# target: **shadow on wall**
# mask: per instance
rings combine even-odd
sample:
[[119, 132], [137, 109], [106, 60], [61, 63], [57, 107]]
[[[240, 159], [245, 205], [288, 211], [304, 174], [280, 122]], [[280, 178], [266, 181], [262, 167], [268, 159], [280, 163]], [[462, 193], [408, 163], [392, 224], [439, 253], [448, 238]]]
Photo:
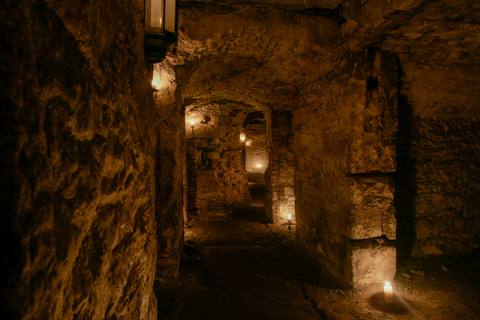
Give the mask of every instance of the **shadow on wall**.
[[[412, 105], [409, 104], [406, 96], [401, 94], [402, 84], [399, 80], [398, 115], [397, 154], [397, 169], [393, 176], [395, 183], [395, 197], [394, 202], [396, 210], [397, 226], [397, 270], [402, 268], [410, 257], [416, 239], [415, 224], [415, 201], [417, 194], [417, 187], [415, 161], [411, 154], [413, 135], [413, 116]], [[400, 61], [398, 61], [399, 69], [399, 79], [402, 75], [402, 70]]]
[[0, 241], [5, 245], [1, 251], [0, 256], [0, 270], [2, 277], [2, 281], [0, 287], [0, 318], [5, 319], [15, 319], [20, 318], [17, 302], [18, 298], [11, 290], [16, 284], [20, 282], [22, 272], [23, 260], [22, 256], [21, 237], [15, 233], [12, 227], [15, 222], [15, 204], [18, 199], [18, 187], [15, 183], [14, 175], [15, 169], [15, 150], [18, 143], [18, 139], [15, 134], [13, 111], [15, 108], [14, 104], [6, 98], [1, 97], [3, 107], [0, 111], [0, 144], [3, 151], [0, 163], [0, 202], [3, 212], [0, 218]]

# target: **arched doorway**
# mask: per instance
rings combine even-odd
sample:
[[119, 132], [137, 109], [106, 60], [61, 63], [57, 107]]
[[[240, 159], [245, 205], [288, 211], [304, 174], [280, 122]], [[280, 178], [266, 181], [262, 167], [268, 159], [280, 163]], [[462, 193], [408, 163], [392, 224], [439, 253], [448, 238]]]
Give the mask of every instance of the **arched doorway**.
[[243, 126], [246, 137], [245, 146], [245, 166], [247, 173], [249, 189], [252, 198], [251, 207], [265, 207], [266, 198], [265, 179], [265, 172], [268, 166], [269, 160], [266, 143], [266, 135], [267, 125], [265, 115], [262, 111], [249, 112], [244, 122]]

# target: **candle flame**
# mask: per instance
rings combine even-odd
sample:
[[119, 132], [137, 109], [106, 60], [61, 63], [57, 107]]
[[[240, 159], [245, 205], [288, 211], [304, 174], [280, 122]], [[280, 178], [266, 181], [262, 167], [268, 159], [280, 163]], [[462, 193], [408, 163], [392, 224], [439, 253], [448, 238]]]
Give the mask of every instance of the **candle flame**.
[[291, 214], [288, 214], [288, 220], [291, 220], [292, 219]]
[[192, 127], [195, 123], [194, 120], [191, 120], [190, 123]]

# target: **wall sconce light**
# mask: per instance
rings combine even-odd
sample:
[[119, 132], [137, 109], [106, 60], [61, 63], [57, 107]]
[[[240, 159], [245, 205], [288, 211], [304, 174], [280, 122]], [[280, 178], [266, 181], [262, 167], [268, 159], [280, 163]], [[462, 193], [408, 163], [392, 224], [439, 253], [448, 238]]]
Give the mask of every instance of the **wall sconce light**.
[[160, 89], [161, 85], [162, 85], [160, 81], [158, 82], [154, 80], [152, 80], [151, 85], [152, 85], [152, 89], [155, 91], [158, 91]]
[[245, 133], [240, 133], [240, 139], [243, 143], [246, 139], [246, 137]]
[[170, 51], [176, 46], [178, 37], [178, 0], [145, 0], [145, 57], [147, 62], [152, 63], [159, 63], [166, 55]]
[[194, 132], [194, 125], [195, 123], [193, 119], [192, 121], [191, 119], [190, 124], [192, 131], [192, 135]]

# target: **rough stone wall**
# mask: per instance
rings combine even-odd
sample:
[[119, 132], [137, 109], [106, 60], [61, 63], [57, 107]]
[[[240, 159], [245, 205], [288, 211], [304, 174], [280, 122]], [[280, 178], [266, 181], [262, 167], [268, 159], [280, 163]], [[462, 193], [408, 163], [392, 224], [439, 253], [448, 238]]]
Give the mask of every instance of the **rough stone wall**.
[[415, 161], [414, 172], [400, 172], [407, 175], [407, 182], [415, 179], [415, 197], [405, 199], [415, 213], [415, 220], [414, 227], [416, 240], [412, 253], [415, 256], [448, 254], [449, 255], [466, 254], [479, 247], [480, 237], [480, 122], [456, 119], [448, 120], [426, 119], [415, 118], [412, 124], [412, 137], [410, 155]]
[[183, 242], [183, 230], [184, 226], [183, 213], [183, 165], [185, 154], [185, 112], [182, 107], [180, 94], [177, 88], [175, 73], [168, 59], [154, 66], [153, 86], [159, 90], [154, 93], [154, 98], [156, 114], [157, 137], [156, 160], [156, 195], [155, 199], [156, 205], [158, 251], [157, 260], [157, 276], [164, 277], [177, 277]]
[[316, 83], [302, 93], [304, 98], [294, 113], [295, 187], [297, 236], [309, 251], [337, 277], [356, 284], [380, 281], [393, 278], [395, 271], [395, 248], [389, 239], [395, 239], [395, 211], [393, 206], [394, 190], [393, 181], [386, 175], [395, 170], [396, 100], [397, 65], [393, 56], [385, 52], [373, 50], [363, 50], [348, 58], [335, 72], [321, 82]]
[[399, 139], [398, 172], [396, 178], [399, 253], [406, 259], [411, 253], [415, 256], [450, 254], [467, 254], [480, 245], [480, 228], [478, 200], [480, 193], [480, 158], [479, 154], [480, 117], [479, 91], [480, 81], [480, 49], [480, 3], [474, 0], [440, 1], [425, 2], [417, 13], [409, 18], [408, 24], [396, 28], [388, 34], [382, 48], [398, 53], [401, 69], [399, 111]]
[[[232, 208], [239, 208], [249, 206], [251, 200], [248, 188], [248, 182], [243, 151], [245, 143], [240, 140], [240, 134], [247, 111], [241, 108], [237, 109], [227, 104], [214, 104], [201, 107], [186, 107], [187, 153], [188, 215], [188, 219], [206, 219], [216, 216], [223, 216], [231, 212]], [[192, 131], [190, 120], [195, 123]]]
[[272, 206], [266, 209], [271, 210], [271, 214], [266, 215], [272, 217], [274, 223], [279, 224], [287, 222], [288, 218], [288, 214], [290, 214], [294, 223], [295, 219], [295, 206], [294, 179], [295, 169], [293, 143], [294, 138], [293, 131], [293, 121], [292, 112], [288, 111], [272, 111], [272, 118], [271, 132], [272, 138], [272, 146], [270, 150], [271, 184], [270, 186], [271, 190]]
[[154, 197], [154, 161], [155, 135], [150, 125], [153, 112], [149, 78], [151, 74], [143, 58], [143, 2], [133, 1], [7, 1], [0, 3], [1, 50], [0, 55], [0, 80], [2, 164], [1, 185], [2, 202], [1, 235], [2, 245], [1, 274], [9, 280], [2, 284], [1, 319], [156, 319], [156, 302], [153, 290], [157, 246], [155, 234]]
[[[471, 74], [479, 72], [480, 64], [471, 60], [476, 54], [471, 52], [469, 48], [465, 48], [460, 54], [465, 64], [459, 63], [459, 55], [439, 55], [430, 59], [432, 66], [425, 66], [421, 58], [429, 53], [419, 52], [412, 56], [400, 54], [403, 70], [400, 110], [401, 118], [399, 154], [399, 169], [396, 178], [399, 191], [398, 196], [399, 243], [405, 260], [410, 254], [417, 256], [451, 254], [466, 254], [479, 247], [480, 221], [478, 198], [480, 191], [479, 179], [480, 165], [480, 147], [478, 138], [480, 134], [480, 123], [476, 113], [478, 97], [476, 89], [480, 83], [477, 76]], [[454, 39], [451, 39], [453, 49], [444, 52], [457, 52]], [[456, 81], [450, 81], [451, 77], [455, 77]]]

